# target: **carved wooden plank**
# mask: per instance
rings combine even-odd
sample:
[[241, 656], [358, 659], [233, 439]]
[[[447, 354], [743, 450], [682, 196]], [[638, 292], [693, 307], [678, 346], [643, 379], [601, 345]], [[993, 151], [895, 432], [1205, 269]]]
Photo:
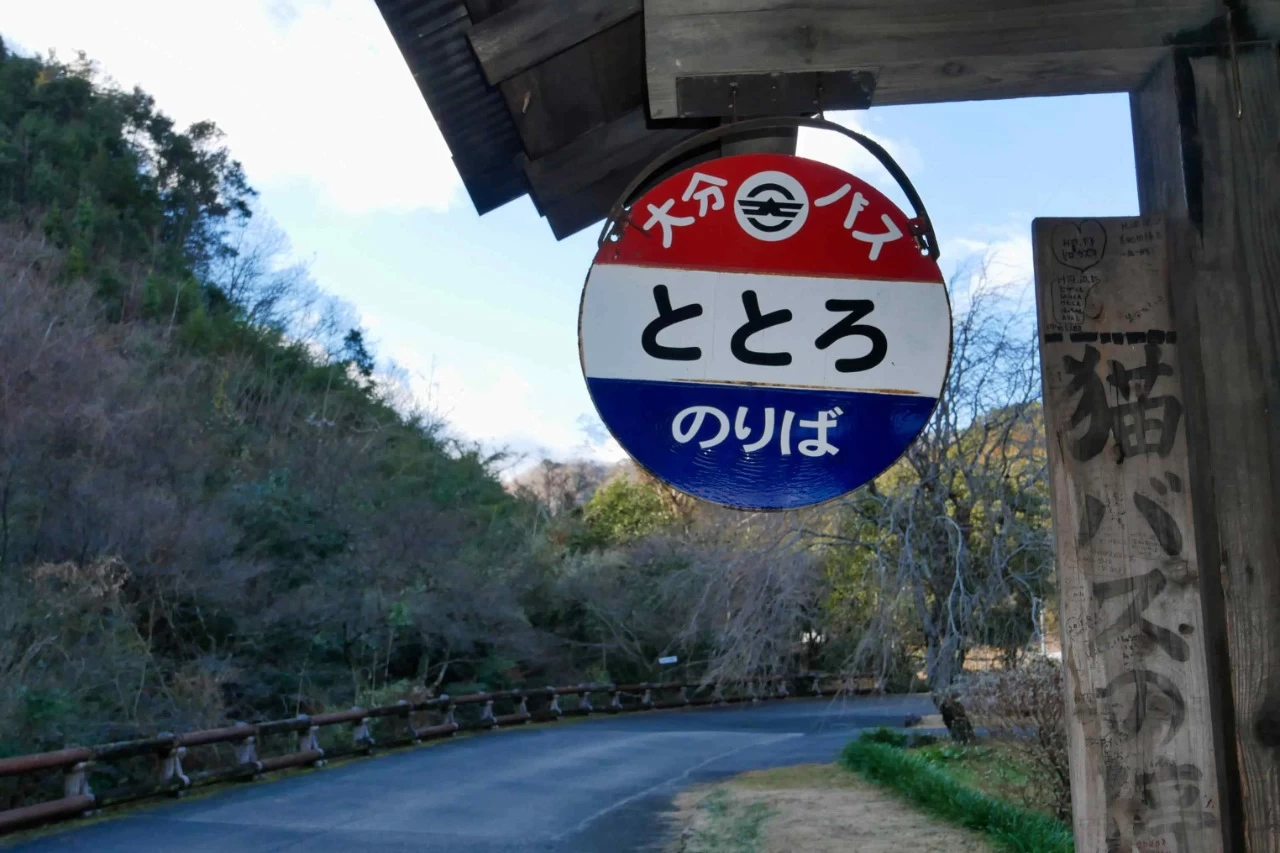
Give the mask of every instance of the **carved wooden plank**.
[[1202, 602], [1185, 432], [1181, 338], [1171, 310], [1166, 228], [1163, 219], [1039, 219], [1033, 224], [1038, 308], [1064, 655], [1076, 849], [1082, 853], [1155, 850], [1213, 852], [1222, 850], [1218, 763], [1214, 743]]
[[1230, 666], [1230, 692], [1221, 698], [1228, 713], [1226, 764], [1239, 778], [1229, 791], [1241, 817], [1239, 849], [1257, 853], [1280, 851], [1280, 618], [1280, 341], [1280, 166], [1275, 147], [1280, 135], [1280, 66], [1275, 45], [1254, 45], [1239, 49], [1239, 102], [1231, 62], [1223, 56], [1175, 54], [1132, 100], [1140, 195], [1144, 211], [1165, 211], [1176, 228], [1174, 306], [1199, 370], [1189, 372], [1188, 399], [1197, 398], [1187, 417], [1204, 577], [1213, 579], [1222, 605], [1227, 652], [1218, 656]]
[[[857, 69], [878, 72], [876, 104], [1132, 89], [1151, 66], [1152, 52], [1170, 43], [1181, 34], [1197, 30], [1223, 12], [1221, 0], [1066, 0], [1014, 3], [1007, 0], [900, 0], [811, 0], [802, 4], [789, 0], [646, 0], [644, 12], [650, 114], [655, 118], [677, 116], [676, 75]], [[1087, 51], [1105, 62], [1079, 61], [1071, 55]]]
[[642, 0], [521, 0], [514, 6], [475, 25], [470, 31], [469, 37], [489, 84], [494, 85], [532, 67], [628, 18], [640, 14], [642, 7]]

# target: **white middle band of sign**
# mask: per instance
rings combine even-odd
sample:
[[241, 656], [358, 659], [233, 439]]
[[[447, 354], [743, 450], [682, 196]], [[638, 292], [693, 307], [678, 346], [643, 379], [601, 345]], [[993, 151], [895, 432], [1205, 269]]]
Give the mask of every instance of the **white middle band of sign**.
[[[608, 264], [594, 266], [585, 291], [581, 320], [584, 367], [587, 377], [656, 381], [754, 383], [781, 386], [876, 391], [938, 397], [946, 374], [951, 331], [949, 308], [942, 284], [722, 272]], [[827, 309], [828, 300], [872, 300], [875, 309], [857, 322], [881, 329], [888, 345], [884, 360], [872, 369], [858, 372], [840, 372], [836, 360], [865, 357], [873, 348], [868, 338], [855, 335], [838, 340], [822, 351], [815, 341], [849, 314]], [[786, 367], [745, 363], [732, 354], [732, 338], [748, 319], [742, 294], [754, 291], [761, 315], [789, 309], [792, 319], [750, 335], [745, 345], [755, 352], [791, 354], [791, 362]], [[656, 337], [657, 344], [671, 348], [701, 348], [698, 360], [672, 360], [652, 357], [641, 345], [645, 328], [660, 315], [653, 288], [665, 285], [673, 311], [694, 303], [702, 306], [702, 315], [665, 327]]]

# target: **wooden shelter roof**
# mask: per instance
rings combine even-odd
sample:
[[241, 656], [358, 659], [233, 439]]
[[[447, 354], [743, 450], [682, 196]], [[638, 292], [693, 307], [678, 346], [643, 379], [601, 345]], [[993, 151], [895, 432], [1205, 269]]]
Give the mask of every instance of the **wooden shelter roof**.
[[[644, 31], [640, 0], [559, 0], [531, 3], [514, 0], [375, 0], [439, 126], [474, 206], [482, 214], [527, 193], [559, 239], [599, 222], [631, 179], [658, 155], [702, 129], [718, 124], [716, 117], [649, 121], [645, 107]], [[718, 143], [691, 153], [672, 168], [721, 155]]]
[[[824, 108], [1135, 90], [1170, 45], [1220, 44], [1224, 0], [816, 0], [800, 4], [788, 0], [375, 0], [444, 136], [469, 195], [481, 214], [528, 193], [559, 239], [601, 220], [628, 182], [656, 156], [696, 132], [730, 117], [775, 113], [812, 114]], [[1280, 0], [1233, 2], [1246, 21], [1241, 30], [1274, 35], [1280, 28]], [[680, 166], [730, 151], [718, 144], [692, 153]], [[795, 135], [755, 143], [776, 150], [792, 147]]]

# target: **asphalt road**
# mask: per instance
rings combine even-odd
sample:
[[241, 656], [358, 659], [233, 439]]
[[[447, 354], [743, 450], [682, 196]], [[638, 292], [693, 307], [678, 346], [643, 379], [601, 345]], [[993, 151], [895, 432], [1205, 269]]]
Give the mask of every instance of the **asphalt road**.
[[785, 700], [750, 706], [640, 713], [537, 728], [519, 728], [331, 766], [284, 780], [234, 787], [206, 796], [132, 812], [111, 820], [3, 848], [8, 853], [356, 853], [435, 853], [439, 851], [621, 853], [655, 849], [669, 836], [664, 814], [680, 789], [752, 769], [831, 760], [860, 729], [882, 725], [901, 726], [905, 714], [929, 712], [928, 700], [921, 697], [877, 697], [842, 700]]

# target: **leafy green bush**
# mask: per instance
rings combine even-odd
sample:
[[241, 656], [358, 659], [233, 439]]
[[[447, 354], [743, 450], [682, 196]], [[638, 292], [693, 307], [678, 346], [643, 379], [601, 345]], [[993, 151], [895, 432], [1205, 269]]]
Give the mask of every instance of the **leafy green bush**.
[[1015, 806], [966, 787], [946, 773], [913, 754], [864, 736], [846, 746], [841, 757], [841, 765], [873, 782], [892, 789], [914, 804], [954, 824], [985, 833], [1003, 849], [1015, 853], [1070, 853], [1075, 849], [1069, 827], [1048, 816]]
[[675, 516], [671, 509], [664, 503], [658, 486], [651, 482], [623, 477], [617, 477], [599, 488], [584, 508], [584, 531], [576, 544], [580, 547], [597, 547], [627, 543], [652, 534], [673, 523]]

